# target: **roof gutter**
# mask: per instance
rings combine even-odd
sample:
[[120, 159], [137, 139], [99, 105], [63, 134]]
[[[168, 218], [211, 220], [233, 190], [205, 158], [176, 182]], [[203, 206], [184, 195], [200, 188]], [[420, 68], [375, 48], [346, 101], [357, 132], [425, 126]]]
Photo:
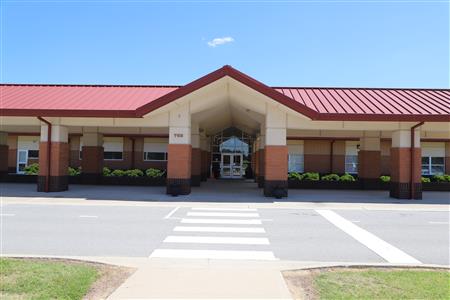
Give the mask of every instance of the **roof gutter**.
[[43, 118], [38, 116], [37, 118], [41, 121], [47, 124], [48, 129], [47, 130], [47, 161], [46, 168], [47, 170], [45, 178], [45, 192], [49, 192], [50, 173], [51, 167], [51, 147], [52, 143], [51, 139], [52, 131], [52, 124], [48, 121]]
[[410, 159], [410, 199], [413, 199], [415, 190], [414, 183], [414, 177], [415, 169], [414, 156], [415, 150], [414, 152], [415, 144], [415, 129], [423, 125], [426, 122], [421, 122], [411, 127], [411, 134]]

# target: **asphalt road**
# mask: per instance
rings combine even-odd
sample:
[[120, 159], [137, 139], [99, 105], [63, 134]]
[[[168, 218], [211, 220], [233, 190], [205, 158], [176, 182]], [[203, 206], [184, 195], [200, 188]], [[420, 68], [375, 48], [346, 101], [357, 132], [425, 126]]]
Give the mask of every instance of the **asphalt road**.
[[234, 210], [232, 204], [224, 210], [185, 207], [84, 205], [8, 204], [2, 206], [2, 254], [9, 255], [104, 256], [150, 257], [199, 257], [249, 259], [273, 259], [318, 262], [351, 262], [372, 263], [417, 261], [423, 263], [449, 265], [449, 213], [442, 211], [399, 211], [354, 209], [350, 210], [332, 210], [265, 208]]

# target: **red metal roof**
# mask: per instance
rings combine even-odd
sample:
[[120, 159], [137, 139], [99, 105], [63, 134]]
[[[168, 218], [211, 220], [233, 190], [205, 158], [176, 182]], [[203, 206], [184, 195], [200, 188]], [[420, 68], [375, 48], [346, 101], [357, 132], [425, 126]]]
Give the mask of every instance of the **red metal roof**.
[[4, 84], [0, 85], [0, 114], [4, 116], [62, 116], [95, 117], [140, 117], [164, 105], [213, 82], [225, 76], [229, 76], [242, 83], [304, 115], [314, 120], [385, 121], [450, 121], [450, 89], [385, 89], [363, 88], [330, 88], [270, 87], [229, 66], [225, 66], [184, 86], [124, 86], [90, 85], [36, 85]]

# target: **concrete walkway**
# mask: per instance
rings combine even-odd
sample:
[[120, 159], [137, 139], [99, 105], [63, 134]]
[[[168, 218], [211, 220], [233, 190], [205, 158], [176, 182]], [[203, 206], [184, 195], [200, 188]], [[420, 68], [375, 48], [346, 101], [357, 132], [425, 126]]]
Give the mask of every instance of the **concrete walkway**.
[[262, 189], [258, 188], [256, 183], [250, 180], [218, 180], [210, 179], [206, 182], [202, 183], [201, 187], [193, 187], [190, 195], [174, 197], [165, 194], [165, 187], [125, 186], [70, 185], [69, 191], [49, 193], [36, 192], [36, 184], [0, 183], [0, 196], [4, 199], [28, 199], [35, 201], [48, 198], [75, 199], [81, 199], [85, 202], [113, 201], [150, 203], [155, 202], [173, 203], [188, 202], [235, 203], [269, 204], [278, 203], [316, 203], [321, 205], [326, 203], [335, 204], [389, 204], [441, 205], [446, 206], [450, 204], [450, 192], [423, 192], [423, 200], [402, 200], [390, 198], [388, 191], [338, 190], [320, 190], [290, 189], [288, 198], [280, 199], [270, 198], [262, 196]]
[[280, 271], [273, 267], [255, 264], [232, 261], [212, 261], [204, 260], [150, 259], [141, 265], [138, 270], [107, 299], [169, 298], [212, 299], [222, 298], [243, 299], [292, 299]]

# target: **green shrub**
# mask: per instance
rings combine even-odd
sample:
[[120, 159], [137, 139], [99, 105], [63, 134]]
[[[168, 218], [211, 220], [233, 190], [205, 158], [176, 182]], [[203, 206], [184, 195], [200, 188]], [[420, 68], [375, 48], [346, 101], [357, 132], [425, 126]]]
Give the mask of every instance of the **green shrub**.
[[391, 178], [392, 177], [388, 176], [384, 175], [385, 176], [380, 176], [379, 179], [383, 182], [390, 182]]
[[355, 178], [351, 175], [348, 173], [346, 173], [340, 177], [340, 181], [345, 181], [349, 182], [351, 181], [355, 181]]
[[33, 163], [33, 164], [26, 166], [24, 169], [26, 175], [38, 175], [39, 171], [39, 164], [37, 163]]
[[126, 175], [126, 172], [123, 170], [117, 169], [111, 172], [111, 176], [122, 177]]
[[329, 175], [322, 176], [321, 180], [328, 181], [339, 181], [340, 179], [339, 175], [335, 174], [327, 174]]
[[69, 166], [68, 171], [69, 176], [79, 176], [81, 173], [81, 167], [75, 168], [70, 167]]
[[288, 179], [293, 180], [302, 180], [303, 175], [301, 173], [295, 172], [292, 172], [288, 173]]
[[142, 171], [138, 169], [130, 169], [132, 170], [127, 170], [125, 171], [125, 175], [129, 177], [139, 177], [144, 176], [144, 175], [143, 171]]
[[109, 168], [105, 167], [104, 166], [102, 172], [104, 177], [105, 176], [111, 176], [111, 170]]
[[431, 178], [433, 178], [433, 181], [440, 182], [450, 182], [450, 175], [446, 174], [444, 175], [435, 175]]
[[431, 182], [431, 179], [426, 177], [421, 177], [421, 182], [423, 183], [427, 183]]
[[319, 173], [313, 172], [307, 172], [302, 175], [302, 179], [300, 180], [311, 181], [318, 181], [320, 178]]
[[163, 176], [165, 172], [161, 170], [153, 168], [150, 168], [145, 171], [146, 175], [147, 176], [153, 178], [158, 178]]

